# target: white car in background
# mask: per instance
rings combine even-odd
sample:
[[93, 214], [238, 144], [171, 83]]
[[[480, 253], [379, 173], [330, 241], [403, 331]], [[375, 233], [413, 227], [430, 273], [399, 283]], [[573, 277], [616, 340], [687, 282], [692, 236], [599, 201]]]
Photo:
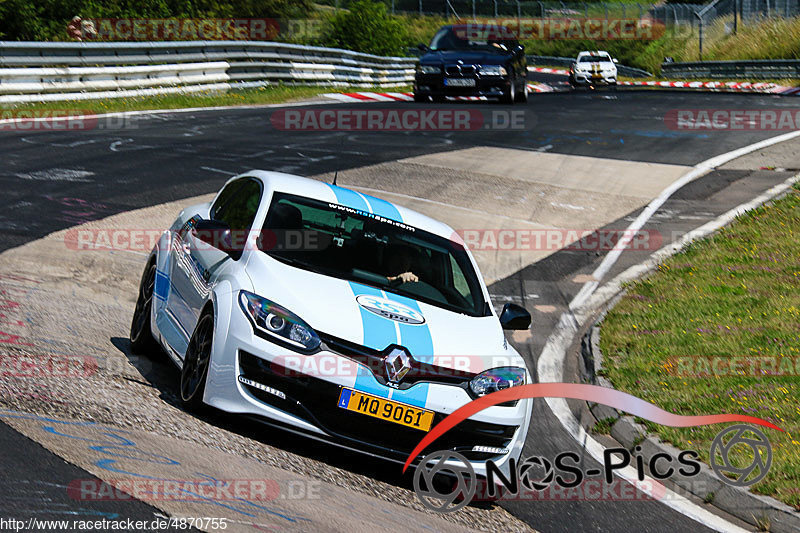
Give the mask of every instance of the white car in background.
[[618, 72], [617, 65], [617, 59], [612, 58], [606, 51], [584, 51], [579, 53], [576, 59], [572, 64], [570, 68], [569, 83], [574, 86], [578, 86], [582, 85], [591, 86], [602, 84], [607, 85], [616, 85]]
[[[524, 308], [508, 303], [498, 317], [473, 257], [449, 226], [387, 201], [319, 181], [273, 172], [252, 171], [229, 180], [213, 201], [185, 208], [147, 259], [131, 328], [131, 347], [139, 353], [163, 348], [181, 371], [179, 395], [185, 407], [194, 409], [209, 405], [227, 412], [245, 414], [299, 434], [402, 463], [430, 429], [458, 408], [485, 394], [532, 381], [523, 359], [505, 340], [503, 329], [529, 329], [531, 316]], [[532, 400], [526, 399], [487, 408], [441, 436], [427, 451], [455, 450], [472, 462], [477, 474], [485, 473], [484, 460], [491, 459], [507, 473], [511, 458], [519, 459], [530, 421]]]

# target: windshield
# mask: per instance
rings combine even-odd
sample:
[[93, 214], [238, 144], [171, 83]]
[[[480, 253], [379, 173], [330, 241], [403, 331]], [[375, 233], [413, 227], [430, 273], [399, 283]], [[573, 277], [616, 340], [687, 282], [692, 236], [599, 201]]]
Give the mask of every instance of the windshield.
[[599, 55], [594, 55], [596, 56], [588, 55], [580, 57], [578, 61], [581, 63], [604, 62], [611, 62], [611, 58], [607, 55], [604, 55]]
[[432, 39], [429, 49], [433, 51], [462, 50], [482, 51], [506, 53], [512, 50], [517, 46], [517, 42], [511, 39], [503, 39], [498, 37], [509, 36], [511, 31], [501, 27], [493, 27], [478, 29], [472, 29], [466, 26], [458, 28], [441, 28]]
[[282, 193], [275, 193], [265, 223], [260, 246], [262, 251], [273, 258], [303, 269], [369, 285], [453, 311], [473, 316], [486, 316], [488, 312], [477, 276], [465, 249], [460, 245], [450, 240], [413, 227], [336, 204]]

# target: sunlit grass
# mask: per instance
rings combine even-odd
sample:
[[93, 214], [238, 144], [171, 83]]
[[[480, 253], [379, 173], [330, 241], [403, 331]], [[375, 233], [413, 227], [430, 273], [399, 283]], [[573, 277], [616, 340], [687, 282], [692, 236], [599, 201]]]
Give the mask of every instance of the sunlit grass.
[[[630, 286], [622, 300], [610, 311], [601, 325], [601, 348], [607, 361], [605, 372], [615, 387], [645, 399], [667, 410], [686, 415], [729, 413], [751, 415], [767, 419], [787, 431], [765, 430], [773, 446], [773, 464], [767, 478], [753, 487], [754, 492], [769, 494], [800, 510], [800, 381], [796, 373], [787, 376], [742, 374], [690, 377], [675, 368], [675, 357], [698, 356], [745, 357], [747, 361], [760, 357], [773, 357], [797, 370], [800, 355], [800, 190], [796, 185], [791, 195], [743, 216], [711, 238], [699, 242], [663, 263], [656, 273]], [[683, 429], [648, 424], [661, 438], [683, 449], [696, 449], [706, 461], [712, 439], [722, 427], [714, 426]]]

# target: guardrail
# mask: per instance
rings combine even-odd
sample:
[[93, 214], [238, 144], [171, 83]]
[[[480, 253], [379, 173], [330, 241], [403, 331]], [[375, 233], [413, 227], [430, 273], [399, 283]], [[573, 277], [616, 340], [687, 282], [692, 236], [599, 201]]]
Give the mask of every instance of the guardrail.
[[[527, 55], [527, 61], [528, 65], [546, 65], [570, 67], [575, 60], [575, 58], [560, 57], [554, 56], [541, 56]], [[644, 70], [619, 64], [617, 66], [619, 75], [636, 78], [647, 77], [652, 77], [652, 74]]]
[[253, 87], [277, 83], [332, 86], [387, 87], [406, 85], [413, 81], [416, 58], [374, 56], [345, 50], [270, 42], [236, 41], [192, 41], [188, 42], [0, 42], [0, 102], [10, 103], [66, 99], [87, 99], [208, 90], [224, 90], [236, 87]]
[[664, 77], [671, 77], [685, 79], [707, 78], [712, 79], [795, 79], [800, 78], [800, 60], [739, 60], [735, 61], [714, 61], [698, 62], [664, 63], [661, 67], [661, 72]]

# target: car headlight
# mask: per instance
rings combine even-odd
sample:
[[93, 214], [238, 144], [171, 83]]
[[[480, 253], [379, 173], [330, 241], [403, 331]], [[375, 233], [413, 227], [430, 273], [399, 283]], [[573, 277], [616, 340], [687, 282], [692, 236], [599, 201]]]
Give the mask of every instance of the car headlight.
[[433, 65], [421, 65], [417, 67], [417, 72], [424, 74], [436, 74], [440, 73], [441, 69], [439, 66]]
[[503, 66], [497, 65], [490, 65], [486, 66], [481, 66], [480, 70], [480, 74], [486, 76], [503, 76], [507, 75], [507, 70]]
[[315, 331], [299, 317], [282, 307], [267, 299], [246, 291], [241, 290], [239, 300], [243, 311], [250, 317], [253, 324], [259, 331], [304, 351], [312, 351], [317, 349], [321, 342], [319, 337]]
[[478, 396], [483, 396], [497, 391], [524, 384], [525, 380], [526, 372], [524, 368], [514, 367], [502, 367], [488, 370], [479, 374], [472, 379], [469, 384], [471, 391]]

